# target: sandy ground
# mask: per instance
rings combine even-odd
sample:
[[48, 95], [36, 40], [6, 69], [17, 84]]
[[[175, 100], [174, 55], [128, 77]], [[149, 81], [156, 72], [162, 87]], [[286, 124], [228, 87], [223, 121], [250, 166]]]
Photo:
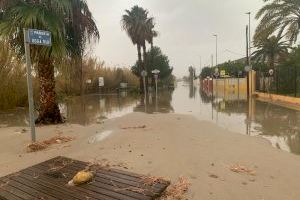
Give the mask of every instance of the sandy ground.
[[[180, 176], [187, 177], [191, 183], [190, 189], [187, 195], [187, 199], [224, 200], [300, 200], [300, 157], [275, 149], [264, 139], [257, 137], [251, 137], [229, 132], [209, 122], [198, 120], [190, 116], [167, 114], [148, 115], [141, 113], [133, 113], [121, 118], [105, 121], [105, 123], [85, 127], [67, 124], [58, 126], [43, 127], [37, 128], [38, 139], [43, 140], [61, 132], [65, 135], [75, 136], [77, 139], [67, 144], [56, 145], [39, 153], [26, 153], [26, 146], [29, 142], [29, 132], [20, 133], [21, 128], [0, 128], [0, 177], [56, 156], [64, 156], [85, 161], [99, 160], [106, 159], [131, 171], [144, 174], [149, 174], [169, 178], [174, 181]], [[240, 174], [230, 171], [230, 165], [240, 164], [255, 170], [256, 175]], [[145, 129], [122, 129], [122, 127], [131, 127], [145, 125]]]

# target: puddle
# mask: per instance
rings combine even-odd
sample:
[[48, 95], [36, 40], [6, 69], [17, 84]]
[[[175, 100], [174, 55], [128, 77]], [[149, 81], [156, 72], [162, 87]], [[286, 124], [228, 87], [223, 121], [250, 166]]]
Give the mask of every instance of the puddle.
[[103, 141], [104, 140], [110, 136], [113, 132], [112, 130], [107, 130], [109, 131], [104, 131], [100, 133], [98, 133], [95, 135], [89, 138], [88, 141], [89, 144], [92, 144]]

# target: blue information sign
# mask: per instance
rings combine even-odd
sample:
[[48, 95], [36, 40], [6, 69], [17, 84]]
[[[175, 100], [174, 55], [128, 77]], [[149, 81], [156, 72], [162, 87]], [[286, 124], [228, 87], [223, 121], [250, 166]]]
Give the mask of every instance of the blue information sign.
[[52, 45], [51, 36], [51, 32], [42, 30], [30, 29], [28, 31], [28, 41], [26, 41], [30, 44], [37, 45], [50, 46]]

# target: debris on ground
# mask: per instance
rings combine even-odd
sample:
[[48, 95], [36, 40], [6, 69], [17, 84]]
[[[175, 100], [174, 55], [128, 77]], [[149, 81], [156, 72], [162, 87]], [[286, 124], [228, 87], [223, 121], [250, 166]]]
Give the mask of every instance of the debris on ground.
[[35, 152], [43, 150], [54, 144], [61, 144], [69, 142], [75, 139], [72, 137], [67, 136], [63, 136], [60, 134], [56, 136], [49, 139], [45, 140], [41, 142], [36, 142], [32, 143], [27, 146], [27, 152]]
[[214, 174], [210, 174], [209, 177], [212, 178], [218, 179], [219, 177], [219, 176]]
[[177, 183], [170, 185], [164, 193], [160, 200], [182, 200], [187, 199], [184, 196], [188, 190], [188, 189], [191, 184], [188, 180], [188, 179], [184, 177], [180, 177]]
[[126, 127], [122, 127], [120, 128], [124, 130], [131, 129], [145, 129], [146, 127], [146, 125], [143, 125], [141, 126]]
[[95, 159], [91, 161], [90, 161], [86, 168], [86, 170], [95, 171], [103, 169], [117, 168], [128, 169], [128, 165], [125, 163], [124, 162], [112, 163], [106, 159], [99, 160]]
[[235, 165], [230, 166], [230, 170], [236, 173], [243, 173], [248, 174], [253, 176], [256, 175], [256, 171], [247, 167], [237, 164]]
[[162, 177], [148, 176], [143, 176], [139, 177], [141, 178], [145, 186], [152, 186], [156, 184], [161, 183], [170, 182], [170, 181]]
[[95, 173], [91, 171], [84, 170], [79, 172], [73, 177], [73, 179], [67, 183], [69, 184], [67, 185], [72, 186], [76, 186], [84, 184], [90, 182], [94, 177], [94, 175]]
[[20, 130], [16, 130], [15, 133], [18, 134], [23, 134], [27, 132], [27, 130], [26, 129], [22, 129]]

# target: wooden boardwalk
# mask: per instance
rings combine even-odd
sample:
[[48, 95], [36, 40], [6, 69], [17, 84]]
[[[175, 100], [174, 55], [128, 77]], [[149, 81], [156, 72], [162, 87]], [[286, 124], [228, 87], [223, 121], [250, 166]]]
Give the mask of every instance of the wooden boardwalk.
[[169, 182], [161, 180], [152, 184], [148, 182], [140, 175], [114, 169], [98, 169], [93, 181], [87, 184], [79, 186], [68, 186], [67, 184], [74, 176], [77, 172], [83, 170], [89, 164], [84, 162], [74, 160], [63, 157], [58, 157], [7, 176], [0, 179], [0, 200], [22, 200], [26, 199], [45, 200], [54, 200], [58, 199], [67, 200], [88, 200], [92, 199], [103, 200], [150, 200], [155, 199], [160, 196], [165, 189], [169, 186]]

